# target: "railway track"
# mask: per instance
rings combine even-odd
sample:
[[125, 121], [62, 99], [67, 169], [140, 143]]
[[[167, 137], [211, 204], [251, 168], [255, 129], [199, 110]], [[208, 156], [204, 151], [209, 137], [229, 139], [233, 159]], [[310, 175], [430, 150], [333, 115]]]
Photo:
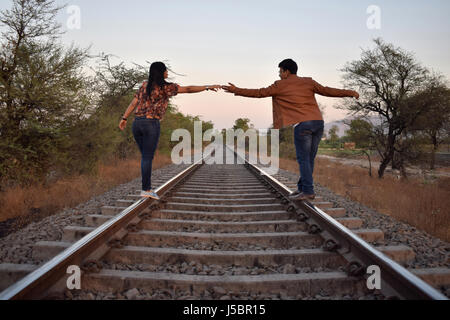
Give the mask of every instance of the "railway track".
[[[447, 299], [441, 293], [388, 257], [401, 257], [401, 248], [380, 246], [384, 233], [375, 229], [362, 229], [360, 219], [345, 216], [345, 210], [336, 208], [319, 197], [312, 202], [292, 202], [287, 197], [291, 191], [288, 187], [259, 168], [246, 162], [244, 165], [206, 165], [202, 159], [170, 179], [156, 190], [163, 199], [158, 203], [150, 199], [141, 199], [136, 193], [117, 200], [115, 206], [104, 206], [100, 214], [85, 216], [85, 226], [66, 226], [61, 242], [38, 242], [32, 251], [35, 257], [48, 261], [39, 267], [21, 268], [27, 275], [0, 293], [0, 299], [33, 299], [72, 298], [79, 292], [88, 292], [101, 298], [194, 299], [296, 299], [321, 297], [357, 299], [361, 297], [415, 299]], [[82, 269], [81, 290], [67, 290], [68, 271], [69, 266], [78, 266]], [[381, 289], [372, 290], [367, 287], [368, 266], [378, 266], [380, 271]]]

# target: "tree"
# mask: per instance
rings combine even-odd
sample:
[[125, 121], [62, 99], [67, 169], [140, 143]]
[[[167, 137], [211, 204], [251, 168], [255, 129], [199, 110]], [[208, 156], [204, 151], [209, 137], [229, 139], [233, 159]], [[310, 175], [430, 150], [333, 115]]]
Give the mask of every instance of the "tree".
[[370, 114], [377, 114], [382, 119], [381, 124], [373, 131], [376, 133], [375, 146], [381, 158], [381, 162], [378, 171], [378, 175], [381, 179], [387, 166], [394, 158], [395, 153], [407, 152], [406, 148], [395, 148], [399, 138], [427, 109], [425, 104], [412, 108], [410, 104], [406, 103], [408, 98], [412, 95], [423, 90], [433, 79], [429, 71], [418, 63], [412, 54], [385, 42], [379, 38], [374, 40], [376, 47], [372, 50], [363, 50], [360, 60], [349, 62], [341, 71], [345, 72], [344, 79], [347, 85], [358, 88], [360, 95], [359, 101], [352, 101], [343, 107], [350, 110], [355, 114], [362, 114], [366, 116]]
[[290, 144], [294, 144], [294, 130], [293, 126], [289, 126], [279, 129], [279, 139], [280, 143], [281, 143], [285, 142]]
[[250, 119], [246, 118], [240, 118], [236, 119], [234, 124], [233, 126], [233, 130], [242, 129], [245, 133], [248, 129], [253, 128], [253, 124], [250, 123]]
[[[291, 159], [296, 159], [296, 155], [294, 139], [294, 127], [291, 125], [283, 128], [279, 129], [279, 156], [284, 158]], [[271, 128], [268, 133], [270, 144], [271, 142], [271, 132], [270, 130], [273, 130], [273, 125]], [[268, 143], [268, 147], [272, 146]]]
[[135, 64], [131, 66], [127, 66], [121, 61], [116, 64], [112, 63], [112, 55], [101, 53], [98, 57], [98, 63], [94, 68], [90, 68], [96, 73], [93, 82], [94, 90], [96, 94], [92, 102], [96, 107], [95, 111], [88, 121], [90, 129], [98, 133], [93, 137], [96, 141], [97, 159], [103, 154], [110, 154], [119, 158], [127, 158], [132, 152], [136, 151], [134, 139], [131, 130], [132, 119], [130, 119], [129, 124], [124, 132], [118, 134], [117, 125], [118, 120], [122, 117], [124, 111], [132, 100], [134, 95], [137, 91], [144, 80], [148, 78], [148, 68]]
[[338, 127], [337, 125], [334, 125], [329, 129], [328, 134], [328, 138], [333, 147], [336, 147], [339, 139], [339, 137], [337, 133], [339, 128]]
[[410, 98], [407, 105], [416, 107], [423, 105], [427, 107], [427, 112], [418, 117], [414, 123], [410, 131], [421, 134], [432, 146], [430, 157], [430, 169], [434, 169], [435, 165], [435, 155], [440, 145], [446, 141], [450, 135], [449, 125], [450, 121], [450, 91], [442, 77], [435, 77], [435, 81], [430, 83], [426, 90], [418, 93]]
[[349, 123], [345, 123], [350, 127], [346, 132], [346, 136], [348, 136], [348, 140], [355, 143], [357, 148], [370, 149], [373, 145], [373, 125], [369, 122], [361, 118], [352, 120]]
[[[123, 61], [116, 64], [111, 63], [111, 55], [99, 54], [99, 62], [93, 69], [95, 76], [86, 76], [83, 71], [91, 57], [88, 53], [89, 49], [80, 49], [73, 46], [67, 49], [57, 42], [61, 34], [60, 27], [55, 21], [56, 15], [63, 7], [57, 7], [54, 0], [14, 0], [11, 10], [1, 11], [0, 19], [2, 33], [0, 54], [0, 186], [11, 184], [28, 184], [32, 182], [46, 182], [48, 177], [85, 173], [94, 173], [98, 162], [112, 158], [124, 158], [137, 151], [131, 129], [131, 121], [124, 133], [118, 129], [118, 122], [139, 86], [148, 77], [147, 68], [136, 64], [128, 68]], [[161, 136], [158, 150], [169, 151], [171, 133], [175, 128], [184, 127], [193, 132], [193, 122], [200, 118], [182, 114], [170, 103], [161, 125]], [[211, 121], [203, 124], [204, 131], [212, 127]]]
[[57, 42], [61, 34], [60, 27], [55, 21], [56, 14], [64, 7], [57, 7], [52, 0], [14, 0], [11, 10], [5, 10], [0, 13], [0, 25], [3, 31], [0, 46], [0, 172], [3, 180], [14, 179], [25, 183], [36, 178], [40, 180], [54, 163], [56, 153], [66, 141], [66, 129], [84, 117], [89, 106], [90, 94], [87, 83], [89, 80], [80, 72], [88, 58], [88, 49], [80, 49], [73, 46], [67, 49]]

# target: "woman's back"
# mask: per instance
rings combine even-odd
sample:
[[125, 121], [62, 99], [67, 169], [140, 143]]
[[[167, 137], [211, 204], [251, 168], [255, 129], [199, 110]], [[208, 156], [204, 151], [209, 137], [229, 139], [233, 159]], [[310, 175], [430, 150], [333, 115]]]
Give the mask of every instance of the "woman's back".
[[146, 117], [151, 118], [162, 119], [167, 109], [170, 97], [177, 95], [179, 87], [179, 85], [174, 83], [169, 83], [162, 86], [162, 88], [158, 85], [154, 85], [151, 91], [150, 98], [147, 94], [147, 87], [148, 81], [144, 81], [144, 82], [134, 96], [137, 100], [137, 105], [135, 115], [138, 117]]

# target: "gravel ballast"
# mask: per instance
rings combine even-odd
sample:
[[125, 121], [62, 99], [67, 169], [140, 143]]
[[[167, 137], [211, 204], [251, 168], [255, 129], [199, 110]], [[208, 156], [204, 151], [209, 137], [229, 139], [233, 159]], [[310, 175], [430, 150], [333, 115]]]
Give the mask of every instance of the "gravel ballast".
[[[32, 223], [20, 230], [0, 239], [0, 263], [37, 264], [43, 263], [32, 258], [32, 249], [37, 241], [60, 241], [65, 226], [83, 226], [85, 215], [100, 213], [102, 206], [113, 206], [116, 200], [122, 198], [126, 195], [140, 189], [141, 179], [139, 178], [121, 185], [109, 191], [73, 208], [66, 209], [54, 215], [37, 222]], [[396, 245], [403, 244], [412, 248], [416, 255], [416, 259], [408, 264], [407, 268], [420, 268], [449, 267], [448, 255], [450, 251], [450, 244], [404, 223], [377, 212], [372, 209], [335, 194], [330, 190], [316, 183], [316, 193], [326, 201], [333, 203], [333, 207], [346, 208], [347, 216], [358, 217], [364, 220], [363, 228], [374, 228], [381, 229], [384, 233], [384, 245]], [[255, 292], [223, 293], [220, 289], [203, 292], [195, 297], [192, 293], [173, 290], [155, 290], [151, 292], [141, 292], [135, 288], [121, 293], [109, 294], [89, 292], [66, 292], [65, 299], [174, 299], [298, 299], [307, 297], [291, 297], [282, 292], [276, 295], [266, 295]], [[203, 272], [207, 275], [215, 274], [232, 275], [241, 273], [250, 274], [281, 273], [288, 272], [283, 268], [278, 268], [274, 266], [269, 269], [225, 267], [186, 265], [181, 264], [173, 266], [166, 265], [158, 266], [139, 265], [133, 266], [138, 270], [142, 269], [161, 272], [168, 271], [177, 273], [186, 271], [192, 273]], [[208, 245], [199, 243], [192, 246], [179, 246], [180, 248], [202, 250], [266, 250], [265, 246], [228, 245]], [[174, 175], [185, 169], [187, 165], [178, 166], [174, 165], [169, 166], [153, 171], [152, 179], [156, 179], [170, 172]], [[308, 299], [376, 299], [382, 296], [372, 294], [365, 297], [339, 296], [327, 296], [325, 293]], [[280, 169], [279, 174], [290, 181], [295, 183], [299, 177], [294, 173]], [[125, 271], [127, 267], [116, 264], [111, 268]], [[308, 272], [308, 270], [300, 268], [298, 270], [294, 268], [293, 272]]]
[[[334, 208], [346, 208], [347, 216], [361, 218], [364, 222], [362, 228], [379, 229], [384, 232], [384, 245], [396, 245], [403, 244], [412, 248], [416, 255], [415, 259], [405, 266], [409, 268], [421, 268], [450, 267], [449, 255], [450, 251], [450, 243], [443, 241], [438, 238], [432, 236], [427, 233], [409, 225], [361, 204], [350, 200], [334, 193], [329, 189], [315, 182], [314, 186], [316, 194], [323, 197], [324, 201], [332, 202]], [[280, 169], [278, 173], [284, 177], [288, 178], [290, 182], [296, 183], [298, 179], [298, 175], [288, 171]]]

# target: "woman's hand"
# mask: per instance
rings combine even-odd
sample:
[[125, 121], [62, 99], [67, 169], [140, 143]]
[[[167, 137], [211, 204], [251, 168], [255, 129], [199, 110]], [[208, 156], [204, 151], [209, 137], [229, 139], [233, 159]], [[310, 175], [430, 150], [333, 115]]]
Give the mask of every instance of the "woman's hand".
[[125, 128], [127, 124], [127, 121], [122, 119], [119, 124], [119, 127], [121, 131], [122, 129], [122, 132]]
[[217, 90], [222, 88], [222, 86], [220, 85], [213, 85], [211, 86], [207, 86], [207, 89], [205, 90], [210, 90], [216, 92], [217, 92]]
[[121, 120], [119, 124], [119, 128], [123, 131], [125, 129], [127, 122], [127, 120], [126, 120], [131, 114], [136, 107], [138, 103], [138, 100], [135, 96], [132, 101], [123, 115]]

